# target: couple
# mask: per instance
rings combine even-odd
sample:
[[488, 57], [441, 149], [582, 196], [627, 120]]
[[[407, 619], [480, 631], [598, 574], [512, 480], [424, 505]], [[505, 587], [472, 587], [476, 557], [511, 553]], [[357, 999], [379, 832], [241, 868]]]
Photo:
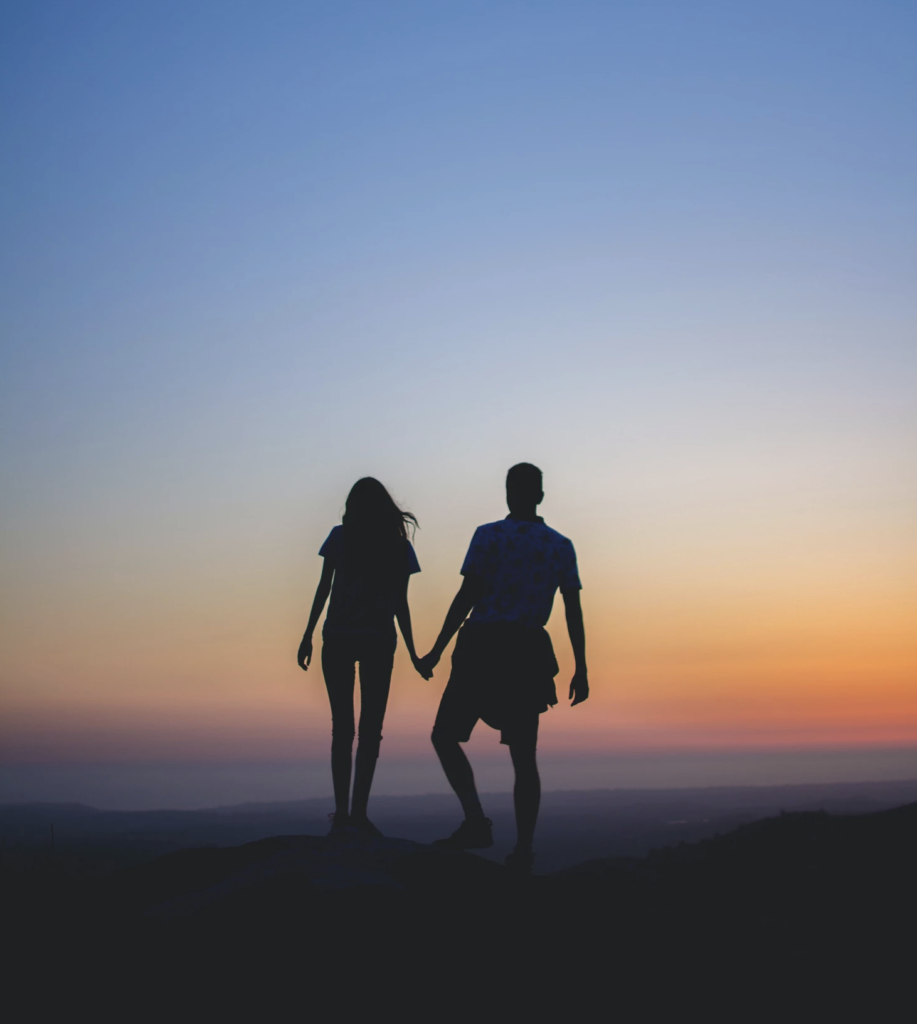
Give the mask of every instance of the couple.
[[[381, 483], [371, 477], [358, 480], [348, 496], [342, 525], [334, 528], [320, 550], [325, 563], [298, 655], [298, 665], [307, 670], [312, 656], [314, 630], [330, 593], [331, 600], [323, 631], [322, 666], [332, 711], [332, 772], [336, 807], [331, 831], [347, 827], [379, 835], [367, 816], [367, 805], [380, 744], [396, 643], [395, 618], [417, 671], [428, 680], [452, 637], [458, 632], [450, 676], [433, 726], [432, 741], [448, 780], [461, 803], [465, 817], [456, 832], [435, 844], [455, 851], [492, 846], [492, 821], [484, 816], [471, 766], [461, 747], [479, 719], [501, 732], [501, 743], [508, 745], [515, 772], [514, 801], [518, 842], [505, 863], [516, 872], [530, 873], [533, 860], [532, 847], [541, 794], [536, 758], [539, 715], [557, 702], [554, 677], [559, 670], [546, 626], [557, 588], [561, 590], [576, 667], [568, 694], [574, 706], [589, 697], [576, 555], [571, 542], [544, 524], [536, 509], [543, 498], [541, 470], [522, 462], [510, 468], [506, 480], [507, 518], [477, 528], [461, 569], [464, 579], [431, 652], [421, 659], [415, 652], [407, 594], [409, 576], [421, 571], [407, 533], [417, 525], [416, 517], [399, 509]], [[354, 722], [353, 699], [356, 663], [360, 664], [361, 709], [352, 798], [350, 792]]]

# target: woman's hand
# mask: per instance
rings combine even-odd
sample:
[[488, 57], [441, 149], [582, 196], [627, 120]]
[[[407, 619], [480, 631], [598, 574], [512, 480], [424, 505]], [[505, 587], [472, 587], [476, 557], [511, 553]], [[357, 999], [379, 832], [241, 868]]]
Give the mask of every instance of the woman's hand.
[[297, 658], [297, 662], [304, 671], [307, 671], [312, 657], [313, 650], [312, 635], [307, 632], [303, 637], [298, 650]]

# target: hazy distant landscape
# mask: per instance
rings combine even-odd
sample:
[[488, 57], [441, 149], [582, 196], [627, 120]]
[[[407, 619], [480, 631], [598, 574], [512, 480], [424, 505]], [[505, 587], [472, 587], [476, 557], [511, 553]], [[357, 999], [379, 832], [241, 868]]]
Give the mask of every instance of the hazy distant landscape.
[[[833, 814], [861, 814], [917, 802], [917, 779], [903, 781], [748, 787], [719, 787], [684, 789], [628, 789], [548, 792], [544, 796], [537, 838], [537, 872], [562, 870], [597, 857], [642, 857], [655, 849], [703, 840], [743, 824], [787, 812], [827, 811]], [[38, 803], [0, 806], [0, 835], [3, 859], [9, 866], [25, 866], [50, 856], [74, 873], [101, 874], [181, 849], [211, 846], [234, 846], [279, 835], [326, 835], [330, 800], [325, 798], [300, 801], [246, 804], [202, 810], [102, 811], [77, 804]], [[372, 817], [385, 835], [426, 843], [450, 833], [461, 818], [453, 796], [437, 795], [373, 798]], [[482, 802], [495, 824], [495, 846], [479, 855], [500, 863], [515, 841], [510, 793], [487, 794]]]

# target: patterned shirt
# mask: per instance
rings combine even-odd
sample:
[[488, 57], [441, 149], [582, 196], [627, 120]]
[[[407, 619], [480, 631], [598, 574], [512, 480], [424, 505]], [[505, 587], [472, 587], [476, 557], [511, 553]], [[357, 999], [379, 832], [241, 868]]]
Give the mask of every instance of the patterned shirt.
[[544, 524], [543, 520], [531, 521], [507, 517], [503, 520], [477, 527], [461, 570], [463, 575], [473, 574], [484, 582], [484, 594], [475, 604], [469, 618], [470, 623], [516, 622], [533, 627], [544, 627], [550, 615], [556, 590], [581, 589], [574, 548], [571, 541]]

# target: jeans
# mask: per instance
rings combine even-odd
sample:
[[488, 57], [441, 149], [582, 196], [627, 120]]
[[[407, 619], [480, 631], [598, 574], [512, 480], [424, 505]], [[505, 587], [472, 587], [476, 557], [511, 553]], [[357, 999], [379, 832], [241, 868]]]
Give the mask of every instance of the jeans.
[[322, 667], [332, 712], [332, 770], [337, 810], [346, 814], [348, 810], [353, 740], [355, 736], [354, 697], [356, 666], [359, 662], [361, 702], [353, 800], [354, 813], [364, 813], [382, 737], [382, 727], [389, 693], [396, 639], [360, 634], [332, 634], [324, 638], [322, 652]]

